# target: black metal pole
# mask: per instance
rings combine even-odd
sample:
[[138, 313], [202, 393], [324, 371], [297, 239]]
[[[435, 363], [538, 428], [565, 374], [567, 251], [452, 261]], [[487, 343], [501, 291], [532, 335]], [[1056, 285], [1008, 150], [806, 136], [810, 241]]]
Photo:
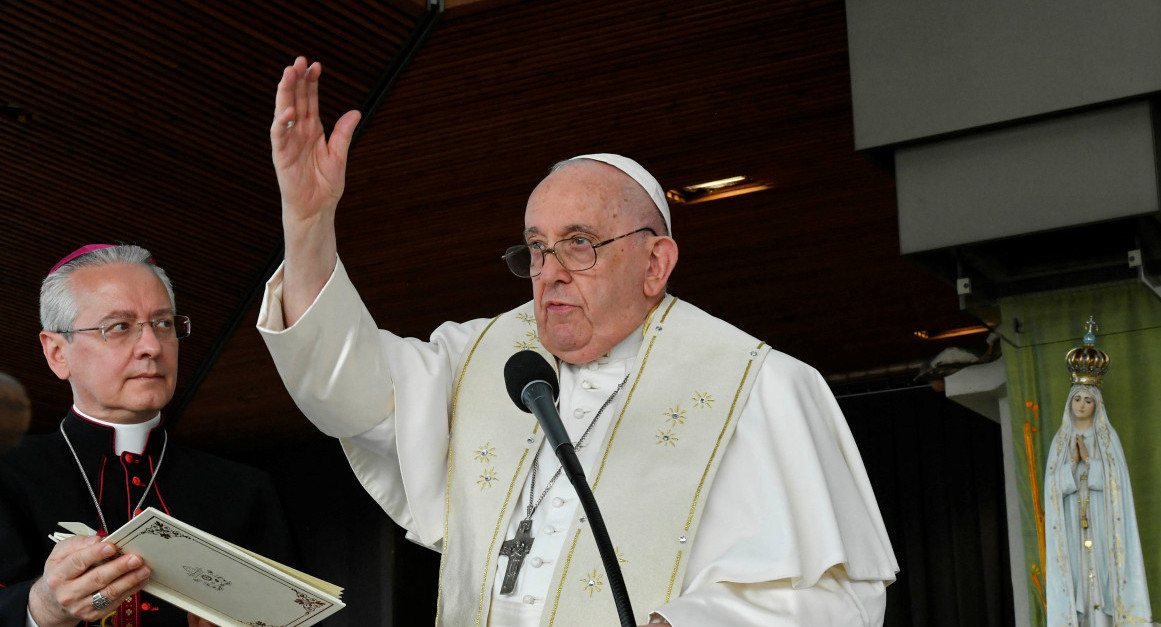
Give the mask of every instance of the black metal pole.
[[628, 592], [624, 582], [616, 554], [595, 498], [571, 443], [564, 443], [555, 451], [582, 504], [587, 519], [591, 527], [607, 575], [622, 627], [636, 627]]

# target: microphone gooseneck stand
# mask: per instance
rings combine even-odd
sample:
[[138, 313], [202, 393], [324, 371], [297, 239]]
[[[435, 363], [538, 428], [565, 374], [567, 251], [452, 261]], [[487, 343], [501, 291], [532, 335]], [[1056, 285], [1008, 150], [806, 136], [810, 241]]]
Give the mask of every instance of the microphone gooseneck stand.
[[559, 393], [559, 385], [555, 371], [541, 355], [531, 350], [524, 350], [514, 354], [505, 365], [504, 372], [506, 387], [510, 397], [518, 408], [535, 415], [581, 502], [587, 520], [591, 527], [607, 576], [622, 627], [636, 627], [629, 597], [616, 554], [595, 498], [571, 442], [556, 410], [555, 401]]
[[556, 451], [557, 456], [565, 470], [565, 474], [573, 485], [580, 500], [587, 519], [591, 527], [607, 575], [622, 627], [636, 627], [630, 601], [620, 568], [619, 561], [608, 533], [599, 508], [571, 443], [565, 442]]

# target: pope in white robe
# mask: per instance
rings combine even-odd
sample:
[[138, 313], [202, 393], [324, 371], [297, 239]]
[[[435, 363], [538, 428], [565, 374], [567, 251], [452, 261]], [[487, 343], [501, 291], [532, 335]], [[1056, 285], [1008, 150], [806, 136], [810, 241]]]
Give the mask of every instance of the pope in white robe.
[[[358, 479], [412, 540], [444, 553], [440, 579], [439, 624], [542, 625], [615, 624], [617, 616], [580, 502], [568, 480], [552, 478], [559, 465], [534, 420], [522, 418], [507, 396], [498, 372], [509, 354], [524, 347], [542, 352], [560, 373], [559, 412], [608, 523], [638, 622], [696, 625], [882, 625], [886, 586], [899, 570], [860, 457], [836, 402], [818, 372], [665, 292], [677, 255], [663, 192], [653, 177], [636, 163], [618, 155], [586, 155], [562, 163], [532, 192], [525, 215], [524, 244], [508, 249], [509, 267], [532, 281], [533, 301], [494, 318], [441, 325], [427, 341], [396, 336], [374, 322], [338, 260], [334, 223], [356, 111], [339, 120], [328, 144], [317, 117], [318, 67], [299, 59], [283, 73], [271, 133], [283, 204], [287, 259], [268, 285], [258, 326], [298, 407], [325, 433], [340, 438]], [[524, 523], [533, 538], [517, 569], [507, 548]]]

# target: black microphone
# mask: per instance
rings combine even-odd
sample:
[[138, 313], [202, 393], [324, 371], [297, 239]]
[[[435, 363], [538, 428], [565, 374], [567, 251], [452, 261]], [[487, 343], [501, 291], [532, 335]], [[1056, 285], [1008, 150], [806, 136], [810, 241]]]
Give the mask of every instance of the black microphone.
[[562, 465], [565, 474], [576, 491], [592, 529], [606, 571], [622, 627], [636, 627], [633, 613], [616, 554], [596, 501], [570, 439], [562, 423], [555, 405], [559, 387], [555, 371], [541, 355], [531, 350], [523, 350], [512, 355], [506, 363], [504, 369], [505, 383], [509, 395], [518, 408], [535, 416]]
[[556, 373], [549, 363], [539, 354], [531, 350], [523, 350], [512, 355], [506, 363], [504, 369], [504, 376], [508, 394], [519, 409], [534, 414], [541, 426], [553, 450], [559, 455], [559, 446], [571, 443], [554, 404], [559, 394], [559, 385]]

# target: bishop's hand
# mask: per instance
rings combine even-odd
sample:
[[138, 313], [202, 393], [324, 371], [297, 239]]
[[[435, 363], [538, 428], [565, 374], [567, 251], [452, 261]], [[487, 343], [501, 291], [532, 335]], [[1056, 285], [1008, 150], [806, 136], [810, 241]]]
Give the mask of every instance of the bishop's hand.
[[33, 584], [29, 597], [29, 610], [34, 621], [41, 627], [74, 627], [78, 621], [98, 622], [128, 597], [143, 588], [152, 573], [139, 556], [130, 554], [116, 556], [116, 547], [95, 536], [69, 538], [57, 544], [46, 560], [44, 574]]

